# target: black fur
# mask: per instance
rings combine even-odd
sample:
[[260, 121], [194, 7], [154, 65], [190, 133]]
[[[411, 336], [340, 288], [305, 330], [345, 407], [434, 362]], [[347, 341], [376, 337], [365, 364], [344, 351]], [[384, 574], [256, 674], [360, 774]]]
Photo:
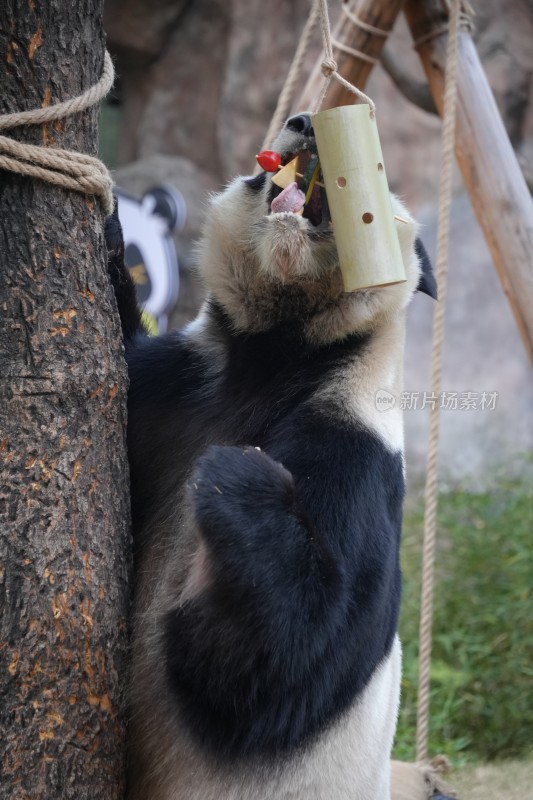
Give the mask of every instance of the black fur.
[[255, 191], [260, 191], [263, 187], [265, 183], [266, 179], [266, 172], [262, 172], [257, 175], [251, 178], [245, 179], [245, 184], [251, 189]]
[[351, 704], [391, 646], [397, 626], [400, 592], [398, 553], [403, 480], [401, 456], [389, 454], [376, 438], [363, 431], [330, 423], [322, 415], [294, 414], [283, 420], [266, 440], [267, 453], [235, 447], [212, 447], [200, 458], [191, 485], [197, 522], [213, 563], [212, 586], [203, 596], [171, 614], [167, 621], [167, 649], [170, 680], [194, 735], [216, 755], [232, 758], [254, 753], [271, 756], [289, 752], [320, 731]]
[[[227, 366], [223, 373], [214, 376], [207, 368], [212, 365], [179, 331], [157, 338], [138, 336], [126, 346], [130, 383], [128, 399], [128, 436], [131, 471], [134, 533], [139, 535], [146, 523], [167, 498], [175, 495], [190, 471], [195, 460], [210, 443], [226, 443], [264, 447], [269, 428], [290, 411], [299, 407], [331, 372], [365, 346], [365, 338], [354, 335], [339, 343], [312, 350], [302, 344], [300, 330], [279, 326], [261, 334], [236, 334], [222, 308], [212, 303], [210, 313], [215, 323], [217, 335], [227, 354]], [[143, 544], [136, 536], [137, 547]]]
[[202, 351], [181, 332], [153, 339], [135, 331], [138, 314], [126, 281], [113, 279], [125, 334], [130, 380], [128, 437], [131, 469], [133, 521], [141, 558], [146, 526], [172, 518], [184, 487], [209, 559], [209, 587], [167, 615], [161, 649], [170, 691], [194, 738], [213, 754], [233, 759], [253, 755], [269, 756], [289, 753], [320, 732], [351, 705], [391, 647], [397, 627], [400, 593], [399, 545], [404, 482], [401, 453], [392, 453], [374, 434], [340, 418], [334, 410], [304, 404], [336, 369], [363, 352], [369, 338], [353, 335], [338, 343], [316, 348], [304, 344], [299, 326], [279, 325], [264, 333], [236, 333], [222, 309], [213, 303], [209, 310], [211, 330], [224, 356]]
[[420, 262], [421, 269], [421, 273], [417, 290], [425, 293], [437, 301], [438, 297], [438, 288], [434, 272], [427, 252], [420, 238], [417, 238], [415, 242], [415, 250]]
[[135, 285], [131, 276], [124, 263], [124, 243], [122, 230], [118, 215], [118, 204], [115, 198], [113, 214], [107, 217], [105, 224], [105, 236], [108, 255], [108, 271], [114, 290], [120, 316], [124, 340], [129, 340], [139, 331], [143, 330], [140, 311], [137, 303]]

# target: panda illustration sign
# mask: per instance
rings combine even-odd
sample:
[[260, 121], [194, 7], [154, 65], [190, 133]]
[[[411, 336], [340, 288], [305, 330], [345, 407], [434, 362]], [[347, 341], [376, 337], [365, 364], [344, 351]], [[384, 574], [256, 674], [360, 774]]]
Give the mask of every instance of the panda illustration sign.
[[186, 210], [184, 198], [175, 188], [168, 186], [151, 188], [140, 200], [117, 188], [114, 190], [118, 201], [118, 212], [123, 231], [125, 247], [125, 263], [135, 284], [138, 301], [143, 310], [147, 324], [160, 333], [166, 331], [168, 323], [168, 314], [176, 303], [179, 291], [179, 270], [175, 248], [171, 235], [173, 231], [183, 229], [186, 217]]

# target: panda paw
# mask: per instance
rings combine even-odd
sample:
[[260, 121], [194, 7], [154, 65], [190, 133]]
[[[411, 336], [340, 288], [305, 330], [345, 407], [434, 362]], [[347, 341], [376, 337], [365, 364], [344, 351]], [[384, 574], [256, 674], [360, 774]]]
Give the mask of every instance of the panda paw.
[[199, 460], [190, 485], [194, 504], [198, 519], [209, 527], [222, 521], [235, 522], [237, 517], [257, 521], [258, 516], [270, 509], [285, 511], [291, 506], [294, 498], [294, 484], [292, 476], [284, 467], [258, 448], [250, 447], [243, 448], [231, 446], [211, 446]]
[[220, 575], [239, 577], [239, 582], [247, 576], [259, 580], [259, 573], [276, 569], [284, 559], [290, 559], [293, 548], [299, 549], [306, 538], [297, 509], [292, 475], [281, 465], [259, 449], [224, 446], [211, 446], [199, 460], [190, 485], [192, 503], [201, 538], [209, 551], [211, 564]]

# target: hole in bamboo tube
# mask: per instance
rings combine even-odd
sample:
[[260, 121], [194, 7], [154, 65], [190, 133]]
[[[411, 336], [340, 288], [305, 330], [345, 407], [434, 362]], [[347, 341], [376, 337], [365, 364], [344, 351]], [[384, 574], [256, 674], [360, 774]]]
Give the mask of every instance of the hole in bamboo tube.
[[368, 212], [366, 212], [362, 215], [362, 219], [364, 223], [368, 224], [372, 222], [374, 218], [372, 213]]
[[383, 172], [384, 168], [382, 163], [380, 162], [378, 162], [377, 167], [378, 172], [381, 173]]
[[339, 188], [345, 188], [347, 184], [347, 181], [345, 177], [341, 176], [339, 177], [338, 177], [336, 182]]

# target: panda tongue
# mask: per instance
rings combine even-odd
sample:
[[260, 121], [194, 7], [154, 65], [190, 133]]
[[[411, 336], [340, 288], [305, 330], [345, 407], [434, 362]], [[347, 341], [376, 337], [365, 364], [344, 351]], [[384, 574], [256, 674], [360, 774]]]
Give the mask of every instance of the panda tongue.
[[298, 187], [297, 183], [293, 182], [286, 187], [279, 195], [272, 200], [271, 207], [271, 211], [274, 213], [285, 212], [291, 212], [295, 213], [299, 211], [303, 208], [305, 201], [305, 195]]

